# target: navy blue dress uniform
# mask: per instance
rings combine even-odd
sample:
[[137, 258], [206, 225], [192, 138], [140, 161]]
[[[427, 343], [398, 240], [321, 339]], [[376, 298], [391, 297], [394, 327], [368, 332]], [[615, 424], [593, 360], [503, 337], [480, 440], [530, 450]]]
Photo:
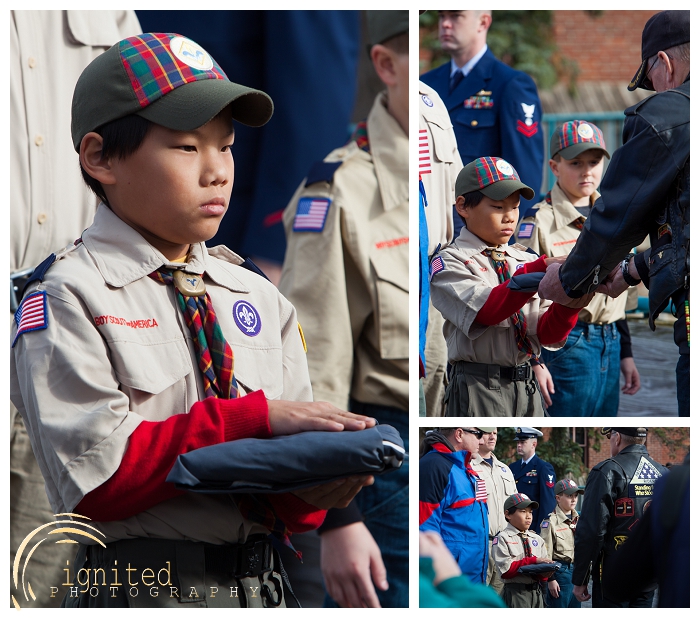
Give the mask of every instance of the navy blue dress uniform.
[[[556, 500], [554, 494], [554, 486], [556, 482], [556, 477], [554, 469], [551, 464], [541, 459], [535, 454], [527, 464], [523, 466], [523, 460], [517, 460], [509, 465], [514, 477], [518, 492], [526, 494], [530, 499], [538, 503], [539, 507], [533, 510], [533, 517], [531, 529], [538, 534], [540, 533], [540, 524], [545, 515], [553, 511], [556, 507]], [[542, 437], [543, 433], [531, 428], [517, 428], [515, 441]]]
[[[450, 115], [462, 161], [472, 161], [483, 156], [494, 156], [506, 159], [517, 169], [521, 179], [525, 184], [535, 189], [535, 197], [531, 200], [521, 199], [521, 212], [539, 201], [545, 153], [543, 131], [541, 125], [542, 109], [535, 83], [529, 75], [514, 69], [498, 60], [488, 48], [483, 56], [465, 78], [450, 92], [451, 61], [422, 75], [421, 80], [435, 90], [443, 100]], [[459, 220], [459, 228], [464, 224], [457, 217], [455, 223]]]

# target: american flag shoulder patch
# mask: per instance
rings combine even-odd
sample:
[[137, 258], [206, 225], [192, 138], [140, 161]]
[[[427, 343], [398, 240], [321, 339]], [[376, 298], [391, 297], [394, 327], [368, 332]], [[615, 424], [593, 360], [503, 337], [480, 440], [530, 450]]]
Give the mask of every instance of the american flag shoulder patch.
[[17, 325], [17, 332], [12, 343], [13, 348], [20, 337], [24, 333], [36, 330], [46, 329], [48, 325], [48, 317], [46, 307], [46, 291], [38, 291], [25, 297], [16, 312], [14, 318]]
[[303, 197], [299, 199], [296, 213], [293, 224], [293, 231], [297, 232], [302, 231], [319, 232], [323, 231], [331, 200], [327, 198], [319, 198]]
[[444, 260], [439, 256], [435, 256], [431, 262], [430, 269], [430, 280], [432, 280], [433, 276], [437, 273], [445, 269]]
[[476, 484], [476, 497], [475, 495], [477, 501], [483, 501], [483, 502], [487, 501], [487, 491], [485, 481], [482, 479], [477, 479]]
[[521, 223], [517, 236], [519, 238], [531, 238], [532, 234], [534, 230], [534, 223]]

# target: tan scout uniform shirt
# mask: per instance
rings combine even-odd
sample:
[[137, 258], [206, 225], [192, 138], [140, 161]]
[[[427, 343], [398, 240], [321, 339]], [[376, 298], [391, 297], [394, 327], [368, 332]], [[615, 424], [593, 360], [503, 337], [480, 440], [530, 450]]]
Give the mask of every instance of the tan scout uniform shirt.
[[454, 234], [453, 207], [455, 200], [455, 182], [462, 165], [450, 117], [442, 100], [432, 88], [419, 81], [420, 100], [418, 104], [419, 114], [419, 174], [424, 186], [428, 204], [425, 212], [429, 235], [429, 254], [433, 253], [439, 245], [444, 248], [450, 243]]
[[[583, 217], [571, 203], [559, 185], [555, 184], [551, 191], [551, 205], [543, 201], [533, 207], [537, 209], [535, 216], [524, 217], [520, 223], [531, 223], [535, 226], [529, 239], [517, 236], [517, 242], [549, 257], [565, 256], [569, 254], [581, 232], [573, 223]], [[597, 324], [608, 324], [624, 318], [627, 293], [626, 291], [617, 298], [613, 298], [605, 294], [596, 294], [593, 299], [579, 314], [579, 321]], [[596, 192], [591, 197], [591, 206], [600, 195]]]
[[[509, 570], [513, 561], [521, 560], [525, 557], [525, 553], [520, 531], [509, 523], [505, 527], [494, 540], [491, 549], [497, 571], [501, 576]], [[546, 545], [543, 539], [531, 530], [527, 530], [524, 534], [527, 536], [533, 556], [540, 558], [548, 558]], [[515, 583], [530, 584], [537, 580], [528, 575], [519, 574], [514, 577], [504, 580], [505, 583]]]
[[[463, 361], [508, 366], [513, 366], [525, 363], [528, 359], [527, 355], [518, 349], [515, 336], [515, 328], [510, 317], [493, 326], [482, 325], [475, 321], [476, 315], [485, 303], [492, 289], [499, 285], [498, 277], [489, 258], [481, 253], [488, 245], [464, 227], [455, 241], [439, 253], [444, 262], [444, 270], [435, 273], [431, 281], [431, 296], [433, 303], [445, 319], [444, 334], [448, 348], [448, 358], [450, 362]], [[527, 334], [535, 354], [539, 355], [541, 348], [536, 332], [538, 320], [552, 302], [534, 295], [522, 308], [527, 322]], [[518, 264], [536, 260], [537, 256], [516, 245], [500, 245], [500, 250], [505, 253], [511, 276], [515, 273]], [[559, 349], [565, 342], [561, 342], [547, 349]]]
[[[29, 291], [44, 290], [47, 294], [48, 328], [22, 334], [11, 353], [11, 397], [27, 425], [54, 512], [70, 512], [86, 494], [105, 482], [118, 468], [132, 432], [143, 421], [160, 421], [185, 412], [205, 395], [189, 329], [176, 303], [174, 288], [146, 276], [169, 262], [155, 249], [104, 205], [100, 205], [93, 225], [82, 235], [83, 243], [68, 249], [47, 272], [42, 284], [32, 284]], [[311, 389], [295, 310], [273, 285], [261, 277], [237, 266], [243, 260], [223, 246], [208, 250], [203, 243], [192, 245], [188, 270], [201, 274], [206, 271], [205, 282], [225, 337], [234, 352], [234, 373], [244, 394], [262, 388], [268, 399], [311, 401]], [[163, 502], [126, 520], [93, 524], [111, 540], [137, 537], [184, 539], [216, 543], [244, 541], [250, 532], [265, 532], [264, 528], [243, 519], [230, 497], [189, 493]], [[238, 300], [246, 300], [258, 313], [260, 329], [256, 336], [247, 336], [234, 320], [232, 308]]]
[[492, 453], [493, 466], [486, 463], [481, 455], [476, 454], [471, 463], [472, 467], [486, 483], [489, 526], [489, 536], [493, 537], [506, 527], [508, 523], [503, 512], [503, 505], [507, 497], [518, 492], [512, 472], [509, 467], [496, 458]]
[[[384, 106], [384, 95], [379, 94], [368, 116], [367, 125], [371, 154], [359, 149], [354, 142], [332, 152], [324, 161], [343, 161], [335, 172], [331, 183], [319, 182], [307, 187], [302, 183], [283, 214], [288, 244], [279, 288], [297, 309], [308, 347], [308, 363], [315, 400], [328, 402], [347, 410], [349, 396], [360, 402], [409, 409], [408, 366], [408, 137]], [[298, 202], [301, 197], [331, 198], [324, 228], [319, 232], [296, 232], [292, 230]]]
[[13, 272], [35, 267], [49, 255], [75, 240], [92, 221], [96, 210], [97, 200], [84, 183], [80, 173], [78, 156], [73, 147], [70, 130], [71, 104], [75, 83], [85, 67], [95, 58], [121, 39], [142, 33], [134, 11], [72, 11], [34, 10], [11, 12], [10, 53], [10, 214], [10, 268]]
[[571, 527], [572, 524], [579, 516], [576, 510], [572, 509], [570, 518], [565, 515], [561, 508], [557, 505], [555, 511], [549, 514], [542, 523], [541, 528], [541, 535], [545, 542], [547, 547], [548, 555], [554, 560], [564, 563], [569, 563], [573, 562], [574, 556], [574, 531]]

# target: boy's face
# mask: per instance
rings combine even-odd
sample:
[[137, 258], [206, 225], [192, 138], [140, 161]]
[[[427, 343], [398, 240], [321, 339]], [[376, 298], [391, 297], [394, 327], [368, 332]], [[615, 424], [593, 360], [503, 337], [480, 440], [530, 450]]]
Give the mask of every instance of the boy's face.
[[574, 508], [577, 502], [578, 497], [578, 493], [567, 495], [563, 493], [555, 495], [555, 497], [558, 505], [565, 513], [569, 513]]
[[529, 529], [532, 523], [532, 507], [526, 507], [522, 509], [518, 509], [510, 516], [507, 511], [505, 514], [506, 518], [513, 527], [523, 532]]
[[550, 164], [553, 174], [557, 177], [559, 185], [571, 200], [574, 205], [587, 205], [588, 199], [598, 188], [601, 181], [604, 165], [603, 161], [604, 155], [600, 149], [591, 149], [585, 151], [573, 159], [567, 160], [562, 157], [558, 161], [550, 160]]
[[186, 256], [190, 244], [208, 240], [214, 236], [228, 207], [234, 179], [234, 163], [230, 148], [233, 142], [233, 130], [231, 112], [229, 107], [210, 122], [191, 132], [176, 131], [157, 125], [152, 126], [138, 150], [124, 159], [113, 158], [109, 162], [115, 183], [103, 185], [113, 211], [170, 260]]
[[516, 192], [503, 200], [497, 201], [485, 196], [476, 207], [464, 207], [464, 198], [459, 195], [456, 201], [456, 209], [466, 222], [467, 229], [489, 245], [494, 246], [506, 244], [514, 232], [519, 216], [520, 193]]

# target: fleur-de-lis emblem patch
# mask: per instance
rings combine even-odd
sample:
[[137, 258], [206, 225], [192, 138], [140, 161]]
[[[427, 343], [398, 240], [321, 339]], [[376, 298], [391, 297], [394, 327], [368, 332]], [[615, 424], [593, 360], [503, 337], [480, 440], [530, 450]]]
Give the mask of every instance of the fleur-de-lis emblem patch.
[[260, 316], [256, 309], [248, 302], [242, 300], [235, 303], [233, 310], [233, 316], [236, 324], [243, 333], [251, 337], [255, 336], [260, 333], [261, 325], [261, 321]]

